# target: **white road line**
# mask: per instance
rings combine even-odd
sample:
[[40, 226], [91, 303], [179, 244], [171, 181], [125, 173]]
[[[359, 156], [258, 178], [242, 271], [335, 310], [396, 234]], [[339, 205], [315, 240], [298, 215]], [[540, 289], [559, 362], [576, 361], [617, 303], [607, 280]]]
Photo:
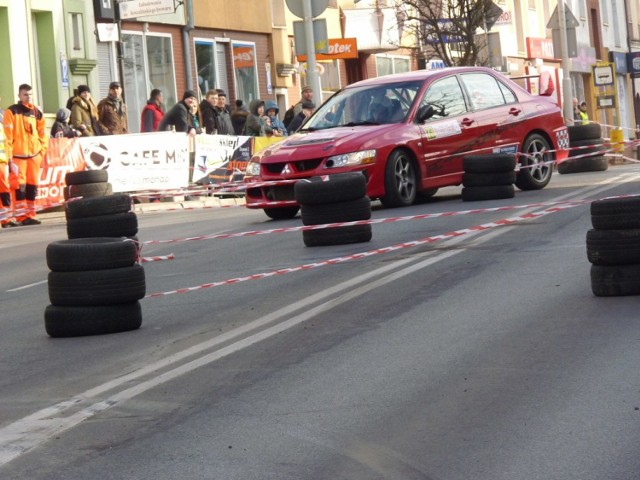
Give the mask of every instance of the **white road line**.
[[47, 280], [44, 280], [30, 284], [18, 287], [12, 289], [6, 290], [7, 294], [9, 292], [13, 292], [18, 291], [36, 286], [47, 283]]

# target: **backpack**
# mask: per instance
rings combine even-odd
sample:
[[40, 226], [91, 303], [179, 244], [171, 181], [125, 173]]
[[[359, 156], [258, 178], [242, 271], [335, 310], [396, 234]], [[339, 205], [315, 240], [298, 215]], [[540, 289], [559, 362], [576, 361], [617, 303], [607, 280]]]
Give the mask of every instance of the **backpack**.
[[295, 116], [294, 111], [294, 107], [296, 106], [291, 106], [285, 113], [283, 120], [284, 125], [287, 130], [289, 129], [289, 125]]

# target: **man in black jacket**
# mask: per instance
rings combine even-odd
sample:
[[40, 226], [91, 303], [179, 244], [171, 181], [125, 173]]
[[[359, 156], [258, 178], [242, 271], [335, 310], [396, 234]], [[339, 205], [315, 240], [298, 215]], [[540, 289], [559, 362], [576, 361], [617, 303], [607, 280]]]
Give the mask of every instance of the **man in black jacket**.
[[205, 98], [200, 104], [200, 109], [206, 134], [218, 134], [217, 117], [215, 108], [218, 101], [218, 92], [215, 90], [208, 90], [206, 93]]
[[174, 105], [165, 115], [159, 125], [158, 131], [162, 131], [173, 130], [179, 132], [184, 132], [191, 135], [198, 133], [202, 133], [202, 129], [193, 125], [192, 116], [189, 111], [190, 107], [198, 102], [195, 92], [188, 90], [183, 93], [182, 101]]

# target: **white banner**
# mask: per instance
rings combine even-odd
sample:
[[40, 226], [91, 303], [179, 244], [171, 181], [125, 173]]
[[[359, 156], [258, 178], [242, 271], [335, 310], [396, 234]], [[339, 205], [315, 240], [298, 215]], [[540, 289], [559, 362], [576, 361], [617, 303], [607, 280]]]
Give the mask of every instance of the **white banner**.
[[79, 139], [83, 151], [87, 169], [107, 169], [109, 180], [115, 192], [127, 192], [162, 189], [171, 189], [187, 187], [189, 182], [189, 158], [188, 137], [183, 133], [162, 132], [154, 133], [83, 137]]
[[[198, 183], [221, 183], [233, 180], [236, 173], [244, 174], [244, 169], [251, 156], [251, 137], [243, 136], [215, 135], [197, 135], [195, 145], [195, 163], [193, 180]], [[236, 172], [238, 162], [244, 162], [241, 168], [241, 172]]]

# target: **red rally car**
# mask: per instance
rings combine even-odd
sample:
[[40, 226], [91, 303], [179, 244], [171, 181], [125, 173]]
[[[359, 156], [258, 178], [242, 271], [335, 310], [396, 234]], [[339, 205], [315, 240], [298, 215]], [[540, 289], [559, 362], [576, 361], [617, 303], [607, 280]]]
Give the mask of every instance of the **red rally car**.
[[296, 180], [323, 175], [360, 171], [367, 177], [367, 195], [372, 199], [379, 199], [386, 208], [411, 205], [418, 196], [433, 196], [439, 187], [462, 184], [462, 158], [468, 154], [499, 153], [520, 153], [516, 186], [523, 190], [544, 188], [550, 181], [554, 161], [564, 159], [569, 139], [560, 108], [546, 96], [534, 96], [499, 72], [483, 67], [456, 67], [433, 71], [420, 71], [386, 76], [354, 83], [340, 90], [324, 103], [306, 122], [300, 131], [256, 154], [249, 162], [244, 180], [246, 187], [245, 199], [247, 208], [261, 208], [273, 219], [293, 218], [300, 208], [295, 202], [293, 185]]

